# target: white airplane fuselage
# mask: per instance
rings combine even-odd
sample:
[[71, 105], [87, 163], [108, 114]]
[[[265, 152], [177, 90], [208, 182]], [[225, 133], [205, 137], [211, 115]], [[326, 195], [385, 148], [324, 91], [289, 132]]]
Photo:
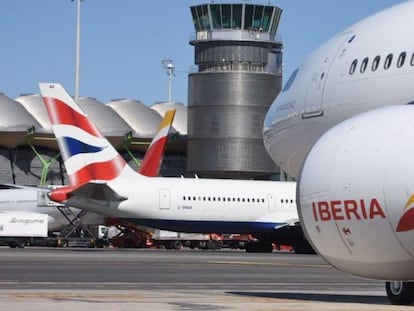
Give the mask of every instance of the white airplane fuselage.
[[264, 130], [264, 141], [266, 148], [276, 164], [298, 181], [298, 208], [302, 227], [314, 247], [326, 260], [339, 269], [359, 276], [387, 280], [414, 280], [414, 249], [412, 243], [414, 239], [414, 183], [410, 180], [414, 173], [413, 156], [414, 118], [414, 1], [407, 1], [369, 17], [345, 30], [324, 44], [307, 58], [287, 84], [272, 106], [266, 118]]
[[68, 205], [82, 207], [91, 211], [118, 218], [126, 219], [142, 225], [173, 231], [185, 232], [256, 233], [274, 232], [279, 227], [296, 222], [298, 218], [295, 199], [296, 183], [292, 182], [254, 181], [206, 179], [174, 178], [156, 177], [148, 178], [135, 174], [129, 177], [111, 181], [107, 184], [119, 195], [127, 199], [120, 202], [113, 202], [103, 206], [101, 201], [94, 202], [89, 199], [86, 207], [84, 200], [77, 201], [76, 197], [67, 201]]
[[[406, 104], [414, 100], [414, 61], [413, 57], [414, 47], [414, 21], [412, 17], [414, 10], [414, 2], [408, 1], [372, 16], [350, 27], [328, 41], [310, 55], [299, 68], [295, 78], [289, 89], [281, 92], [271, 107], [266, 117], [264, 133], [265, 146], [273, 160], [292, 177], [298, 177], [305, 158], [312, 146], [326, 131], [338, 123], [362, 112], [388, 105]], [[380, 61], [377, 69], [372, 71], [373, 59], [380, 55]], [[388, 69], [384, 68], [386, 57], [392, 54], [392, 63]], [[406, 53], [404, 64], [400, 67], [396, 66], [400, 55]], [[365, 71], [361, 73], [361, 66], [364, 58], [369, 58]], [[350, 74], [351, 63], [357, 59], [357, 63], [354, 74]]]

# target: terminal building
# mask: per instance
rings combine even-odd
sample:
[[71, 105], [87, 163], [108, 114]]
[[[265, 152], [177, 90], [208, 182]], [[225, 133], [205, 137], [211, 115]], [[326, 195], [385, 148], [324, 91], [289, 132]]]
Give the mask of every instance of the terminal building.
[[[65, 171], [53, 133], [47, 112], [41, 96], [36, 94], [22, 95], [14, 100], [1, 93], [0, 96], [0, 147], [0, 182], [25, 185], [68, 184]], [[174, 139], [170, 139], [161, 171], [163, 176], [179, 176], [185, 172], [187, 115], [186, 107], [179, 103], [156, 103], [151, 108], [136, 100], [117, 99], [105, 104], [88, 97], [79, 97], [79, 103], [82, 108], [90, 117], [101, 131], [121, 153], [128, 162], [134, 169], [138, 168], [140, 162], [166, 111], [176, 108], [176, 117], [173, 124], [175, 134]]]
[[202, 176], [234, 178], [268, 178], [279, 171], [264, 148], [262, 137], [264, 118], [270, 106], [282, 88], [282, 43], [276, 35], [282, 10], [276, 6], [247, 4], [227, 4], [211, 3], [190, 7], [196, 33], [189, 43], [194, 46], [195, 63], [198, 67], [198, 71], [189, 75], [188, 90], [188, 139], [187, 166], [188, 170]]

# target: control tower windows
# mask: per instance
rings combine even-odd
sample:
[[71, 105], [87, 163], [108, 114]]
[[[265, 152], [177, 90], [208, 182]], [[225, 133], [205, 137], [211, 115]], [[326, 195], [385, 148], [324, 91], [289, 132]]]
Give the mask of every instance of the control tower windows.
[[242, 21], [242, 5], [238, 4], [232, 4], [232, 28], [235, 29], [241, 29]]
[[280, 10], [275, 10], [274, 13], [273, 20], [271, 28], [270, 33], [275, 34], [278, 28], [279, 23], [282, 11]]
[[222, 28], [227, 29], [225, 28], [230, 29], [231, 27], [231, 5], [229, 4], [223, 4], [222, 7]]
[[254, 6], [252, 5], [246, 5], [245, 8], [245, 16], [244, 29], [248, 30], [252, 28], [252, 24], [253, 14]]
[[268, 6], [266, 7], [265, 8], [262, 23], [262, 28], [265, 32], [269, 31], [270, 23], [272, 17], [273, 9], [273, 8]]
[[202, 32], [206, 31], [235, 29], [253, 31], [263, 33], [269, 33], [275, 36], [280, 18], [281, 10], [275, 7], [271, 6], [244, 4], [219, 4], [214, 3], [190, 7], [196, 32]]
[[210, 4], [210, 10], [213, 29], [240, 29], [242, 24], [242, 18], [243, 8], [241, 4]]
[[222, 19], [221, 14], [221, 5], [219, 4], [210, 4], [210, 8], [212, 19], [213, 29], [221, 29], [221, 23]]
[[196, 29], [196, 31], [201, 31], [210, 30], [210, 21], [208, 11], [208, 6], [206, 5], [203, 5], [199, 6], [191, 7], [191, 11], [193, 18], [194, 25]]
[[259, 5], [257, 5], [255, 6], [254, 15], [254, 19], [252, 25], [254, 29], [261, 29], [262, 27], [262, 23], [263, 11], [264, 7]]

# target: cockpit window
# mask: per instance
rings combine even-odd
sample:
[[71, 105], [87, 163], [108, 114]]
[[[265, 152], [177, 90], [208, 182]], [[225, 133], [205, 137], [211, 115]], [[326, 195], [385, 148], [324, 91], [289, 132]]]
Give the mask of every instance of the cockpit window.
[[283, 89], [283, 92], [288, 91], [293, 83], [296, 77], [299, 70], [300, 69], [296, 69], [291, 75], [285, 85]]

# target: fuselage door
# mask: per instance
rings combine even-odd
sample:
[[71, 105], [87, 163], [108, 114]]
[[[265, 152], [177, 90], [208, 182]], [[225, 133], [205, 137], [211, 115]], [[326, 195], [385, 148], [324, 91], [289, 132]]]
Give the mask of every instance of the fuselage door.
[[168, 189], [159, 189], [159, 209], [166, 210], [170, 209], [170, 193]]
[[311, 74], [309, 84], [308, 82], [302, 115], [303, 118], [317, 117], [323, 115], [323, 94], [328, 74], [334, 60], [338, 56], [346, 52], [346, 45], [352, 41], [352, 32], [348, 32], [341, 35], [323, 49], [322, 54], [317, 55], [318, 59], [314, 61], [319, 63]]
[[268, 211], [271, 212], [275, 212], [277, 207], [276, 204], [275, 195], [271, 194], [269, 194], [267, 195], [268, 207]]

